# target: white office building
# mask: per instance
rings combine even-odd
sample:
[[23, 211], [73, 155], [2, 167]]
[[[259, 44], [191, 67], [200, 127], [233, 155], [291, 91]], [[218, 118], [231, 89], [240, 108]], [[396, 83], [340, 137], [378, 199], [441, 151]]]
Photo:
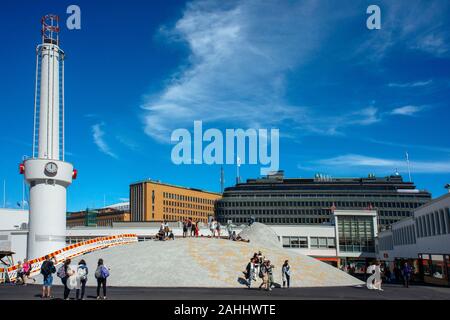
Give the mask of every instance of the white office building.
[[415, 270], [416, 278], [425, 282], [446, 285], [450, 285], [449, 275], [450, 273], [450, 193], [431, 201], [415, 210], [412, 217], [400, 221], [392, 225], [390, 229], [379, 233], [377, 241], [377, 255], [378, 259], [388, 262], [392, 268], [396, 265], [398, 266], [407, 261], [413, 265]]

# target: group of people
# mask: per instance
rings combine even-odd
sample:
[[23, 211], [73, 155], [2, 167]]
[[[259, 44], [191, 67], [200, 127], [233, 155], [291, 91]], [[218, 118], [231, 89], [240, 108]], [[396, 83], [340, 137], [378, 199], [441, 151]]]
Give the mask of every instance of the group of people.
[[391, 272], [388, 266], [385, 266], [376, 260], [368, 267], [366, 271], [368, 275], [366, 284], [368, 289], [375, 289], [383, 292], [381, 286], [383, 279], [388, 283], [394, 280], [402, 280], [404, 287], [408, 288], [413, 273], [413, 269], [408, 262], [404, 262], [401, 267], [394, 266], [394, 272]]
[[[256, 282], [258, 276], [262, 281], [259, 286], [260, 291], [263, 287], [267, 291], [271, 291], [275, 284], [273, 275], [275, 267], [270, 260], [264, 257], [261, 251], [254, 254], [247, 265], [246, 269], [243, 273], [247, 282], [247, 286], [250, 290], [252, 281]], [[290, 286], [291, 268], [287, 259], [285, 261], [281, 269], [283, 285], [283, 288], [289, 288]]]
[[[85, 260], [80, 260], [77, 266], [71, 265], [71, 259], [66, 259], [63, 264], [56, 271], [56, 261], [54, 257], [51, 258], [47, 255], [44, 262], [42, 263], [40, 272], [43, 276], [43, 281], [42, 298], [54, 298], [51, 294], [51, 290], [53, 283], [53, 274], [56, 274], [60, 278], [62, 283], [64, 286], [64, 292], [63, 297], [65, 300], [69, 300], [69, 296], [72, 289], [76, 289], [76, 299], [84, 300], [86, 283], [87, 283], [89, 270]], [[107, 279], [110, 275], [109, 270], [104, 264], [103, 259], [99, 259], [98, 261], [96, 270], [94, 275], [97, 281], [97, 300], [106, 299], [106, 285]], [[103, 290], [103, 296], [100, 295], [101, 287]]]
[[159, 230], [155, 237], [156, 240], [164, 241], [167, 240], [175, 240], [173, 232], [169, 227], [168, 223], [165, 221], [163, 222], [162, 222]]
[[182, 222], [183, 234], [183, 238], [184, 238], [188, 236], [194, 237], [192, 236], [198, 237], [199, 235], [199, 226], [197, 221], [197, 223], [193, 221], [190, 219], [186, 219]]

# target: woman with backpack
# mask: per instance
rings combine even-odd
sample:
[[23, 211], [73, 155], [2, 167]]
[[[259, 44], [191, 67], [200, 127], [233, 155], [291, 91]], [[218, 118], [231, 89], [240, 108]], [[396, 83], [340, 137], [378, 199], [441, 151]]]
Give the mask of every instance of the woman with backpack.
[[65, 260], [63, 265], [58, 269], [57, 276], [62, 279], [61, 280], [64, 286], [64, 300], [69, 300], [70, 289], [68, 286], [68, 281], [70, 276], [74, 275], [75, 271], [70, 267], [71, 259], [66, 259], [68, 260]]
[[[88, 270], [85, 260], [81, 259], [79, 262], [77, 270], [77, 278], [76, 295], [76, 299], [79, 300], [79, 299], [84, 300], [85, 288], [87, 280]], [[81, 290], [81, 298], [80, 295], [80, 288]]]
[[43, 282], [42, 297], [43, 299], [48, 298], [52, 298], [51, 293], [51, 289], [53, 281], [53, 276], [52, 274], [56, 272], [56, 269], [54, 265], [54, 258], [50, 259], [50, 255], [46, 255], [45, 257], [45, 261], [42, 263], [40, 272], [43, 276]]
[[287, 288], [291, 287], [290, 286], [290, 278], [291, 274], [290, 267], [288, 260], [285, 260], [285, 261], [282, 267], [282, 274], [283, 288], [285, 288], [287, 283]]
[[97, 280], [97, 300], [101, 300], [100, 293], [100, 289], [102, 285], [103, 287], [103, 299], [106, 299], [106, 281], [108, 276], [109, 278], [109, 269], [104, 266], [103, 259], [99, 259], [98, 261], [98, 265], [95, 274], [95, 276]]

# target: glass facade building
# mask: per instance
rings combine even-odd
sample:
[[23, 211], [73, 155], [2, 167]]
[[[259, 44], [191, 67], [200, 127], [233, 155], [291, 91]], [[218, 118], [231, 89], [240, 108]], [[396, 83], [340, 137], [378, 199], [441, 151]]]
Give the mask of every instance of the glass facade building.
[[217, 201], [215, 209], [218, 220], [223, 224], [230, 220], [234, 223], [245, 223], [253, 216], [256, 221], [271, 225], [282, 224], [301, 224], [314, 225], [332, 223], [332, 207], [343, 210], [360, 210], [370, 207], [378, 212], [378, 226], [384, 227], [402, 219], [411, 216], [413, 210], [430, 201], [432, 194], [423, 190], [417, 190], [413, 182], [405, 182], [399, 174], [380, 178], [371, 175], [366, 178], [331, 178], [318, 175], [314, 178], [285, 178], [284, 173], [281, 171], [260, 179], [249, 179], [244, 183], [239, 183], [224, 190], [223, 197]]
[[358, 216], [340, 216], [338, 225], [339, 249], [342, 252], [375, 252], [375, 240], [373, 219], [372, 217]]

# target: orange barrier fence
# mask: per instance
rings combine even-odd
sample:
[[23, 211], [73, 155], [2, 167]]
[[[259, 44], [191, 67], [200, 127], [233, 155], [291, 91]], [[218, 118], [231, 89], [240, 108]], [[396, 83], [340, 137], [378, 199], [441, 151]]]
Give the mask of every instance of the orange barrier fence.
[[[73, 258], [84, 254], [90, 252], [114, 246], [128, 244], [138, 242], [137, 234], [123, 234], [114, 236], [100, 237], [73, 244], [49, 254], [50, 258], [55, 258], [57, 265], [61, 263], [68, 258], [72, 259]], [[15, 265], [2, 270], [0, 267], [0, 283], [5, 282], [7, 278], [10, 282], [14, 282], [17, 277], [18, 265]], [[30, 277], [40, 274], [40, 269], [42, 264], [45, 260], [45, 256], [28, 261], [31, 265]]]

